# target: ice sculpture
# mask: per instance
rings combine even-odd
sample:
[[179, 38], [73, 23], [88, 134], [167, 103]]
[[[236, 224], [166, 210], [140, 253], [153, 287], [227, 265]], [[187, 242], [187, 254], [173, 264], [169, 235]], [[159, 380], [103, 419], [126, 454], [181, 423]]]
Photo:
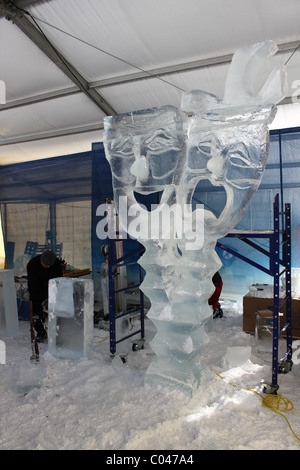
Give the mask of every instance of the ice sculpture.
[[[180, 109], [170, 105], [104, 118], [104, 141], [106, 157], [111, 167], [115, 202], [118, 212], [120, 224], [129, 235], [138, 239], [145, 247], [145, 253], [139, 261], [147, 273], [141, 288], [151, 301], [151, 308], [148, 315], [157, 327], [157, 333], [150, 345], [157, 356], [146, 371], [145, 381], [180, 388], [192, 395], [200, 383], [202, 367], [201, 354], [207, 341], [204, 325], [211, 314], [207, 301], [213, 289], [211, 277], [220, 268], [221, 263], [215, 251], [216, 241], [234, 228], [246, 210], [261, 180], [268, 154], [268, 124], [273, 120], [276, 110], [274, 105], [285, 96], [285, 72], [280, 67], [267, 76], [268, 70], [262, 66], [269, 62], [276, 51], [276, 45], [270, 41], [238, 50], [234, 55], [227, 79], [223, 100], [207, 92], [196, 90], [184, 93]], [[193, 195], [196, 185], [207, 179], [215, 186], [224, 186], [227, 197], [226, 205], [219, 218], [201, 208], [192, 209]], [[156, 192], [162, 193], [159, 204], [151, 212], [137, 202], [136, 194], [149, 194]]]
[[14, 281], [14, 274], [12, 270], [5, 269], [1, 269], [0, 272], [0, 336], [12, 336], [19, 332], [19, 325], [17, 305], [15, 284]]
[[93, 281], [89, 279], [82, 279], [62, 277], [49, 280], [48, 326], [48, 351], [55, 357], [62, 359], [70, 359], [76, 360], [82, 358], [92, 359], [93, 327], [93, 310], [94, 302]]

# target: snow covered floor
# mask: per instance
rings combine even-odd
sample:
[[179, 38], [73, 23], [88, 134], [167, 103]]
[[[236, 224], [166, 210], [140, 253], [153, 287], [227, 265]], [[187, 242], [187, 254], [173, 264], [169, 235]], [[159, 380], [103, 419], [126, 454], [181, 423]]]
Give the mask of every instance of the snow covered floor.
[[[163, 389], [144, 387], [143, 379], [144, 373], [153, 355], [147, 343], [144, 350], [129, 353], [124, 365], [118, 356], [112, 361], [109, 354], [108, 332], [95, 327], [94, 360], [67, 361], [55, 359], [47, 351], [47, 344], [41, 348], [41, 360], [39, 364], [31, 364], [29, 360], [31, 353], [29, 327], [27, 322], [20, 322], [20, 332], [12, 338], [4, 338], [6, 346], [6, 365], [0, 365], [0, 450], [174, 450], [300, 450], [300, 443], [291, 432], [285, 419], [263, 406], [261, 398], [246, 388], [260, 390], [260, 380], [271, 380], [271, 354], [257, 352], [254, 336], [242, 332], [241, 304], [226, 300], [223, 304], [225, 317], [214, 321], [214, 330], [209, 333], [210, 341], [205, 348], [203, 359], [207, 366], [203, 376], [201, 387], [192, 399], [178, 392]], [[292, 371], [284, 375], [279, 375], [279, 393], [293, 402], [294, 410], [286, 414], [295, 433], [300, 437], [300, 365], [294, 364]], [[227, 349], [241, 346], [240, 355], [251, 351], [250, 359], [233, 368], [232, 358], [228, 361]], [[151, 322], [147, 321], [147, 336], [151, 338]]]

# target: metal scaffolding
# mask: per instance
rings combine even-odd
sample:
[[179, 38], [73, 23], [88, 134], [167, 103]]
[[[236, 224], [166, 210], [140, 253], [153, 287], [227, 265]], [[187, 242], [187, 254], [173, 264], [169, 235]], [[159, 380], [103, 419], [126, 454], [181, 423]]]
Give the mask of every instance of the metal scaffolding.
[[[133, 344], [132, 349], [137, 350], [143, 348], [145, 334], [144, 329], [144, 295], [140, 290], [140, 301], [138, 306], [127, 310], [125, 301], [125, 309], [121, 309], [116, 308], [116, 298], [118, 294], [140, 287], [143, 279], [143, 272], [142, 268], [136, 261], [130, 262], [131, 259], [144, 251], [144, 247], [141, 246], [134, 250], [124, 255], [118, 257], [117, 255], [116, 244], [126, 242], [126, 240], [120, 239], [108, 239], [108, 272], [109, 294], [109, 320], [110, 342], [110, 353], [112, 356], [116, 354], [116, 350], [117, 344], [122, 342], [136, 335], [140, 334], [140, 339], [137, 339]], [[118, 275], [118, 268], [127, 266], [131, 264], [137, 265], [139, 272], [139, 282], [135, 285], [131, 286], [119, 287], [116, 282]], [[140, 328], [120, 338], [117, 338], [116, 323], [121, 318], [130, 316], [138, 313], [140, 322]]]
[[[285, 204], [284, 211], [280, 211], [279, 202], [279, 196], [277, 193], [273, 205], [273, 230], [261, 231], [234, 231], [226, 236], [229, 238], [238, 238], [265, 255], [269, 258], [269, 267], [267, 268], [221, 243], [217, 242], [217, 246], [273, 277], [273, 335], [272, 358], [272, 382], [263, 384], [265, 393], [276, 393], [278, 389], [278, 373], [286, 373], [292, 369], [292, 300], [291, 277], [291, 213], [290, 204]], [[284, 333], [286, 336], [286, 352], [279, 360], [279, 339]], [[280, 331], [279, 315], [280, 309], [285, 304], [286, 313], [286, 323]], [[251, 238], [258, 239], [265, 239], [269, 240], [269, 252], [252, 241]], [[280, 301], [279, 290], [280, 292], [280, 278], [285, 273], [285, 297]]]

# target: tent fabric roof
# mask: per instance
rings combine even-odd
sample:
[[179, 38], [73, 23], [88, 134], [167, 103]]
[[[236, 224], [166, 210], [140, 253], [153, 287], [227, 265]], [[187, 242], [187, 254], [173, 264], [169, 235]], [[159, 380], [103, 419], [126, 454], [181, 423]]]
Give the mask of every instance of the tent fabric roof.
[[[298, 0], [226, 0], [124, 0], [13, 0], [0, 0], [0, 41], [3, 46], [0, 52], [0, 78], [6, 87], [5, 103], [0, 104], [0, 165], [91, 150], [91, 142], [102, 141], [103, 117], [108, 114], [120, 113], [168, 104], [179, 106], [182, 90], [202, 89], [222, 97], [227, 73], [232, 54], [240, 47], [270, 39], [274, 40], [280, 49], [273, 60], [287, 64], [289, 92], [285, 103], [291, 103], [295, 84], [300, 79], [300, 4]], [[299, 103], [288, 105], [290, 110], [299, 112]]]

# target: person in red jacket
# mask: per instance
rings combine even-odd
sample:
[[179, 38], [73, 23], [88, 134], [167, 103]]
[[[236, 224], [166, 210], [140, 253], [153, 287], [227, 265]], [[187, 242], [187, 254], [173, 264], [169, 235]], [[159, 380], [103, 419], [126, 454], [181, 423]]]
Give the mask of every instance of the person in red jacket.
[[217, 271], [212, 278], [212, 281], [215, 287], [215, 290], [211, 297], [208, 300], [208, 304], [212, 306], [213, 310], [213, 318], [221, 318], [223, 317], [223, 313], [219, 300], [223, 285], [223, 282], [221, 276]]

